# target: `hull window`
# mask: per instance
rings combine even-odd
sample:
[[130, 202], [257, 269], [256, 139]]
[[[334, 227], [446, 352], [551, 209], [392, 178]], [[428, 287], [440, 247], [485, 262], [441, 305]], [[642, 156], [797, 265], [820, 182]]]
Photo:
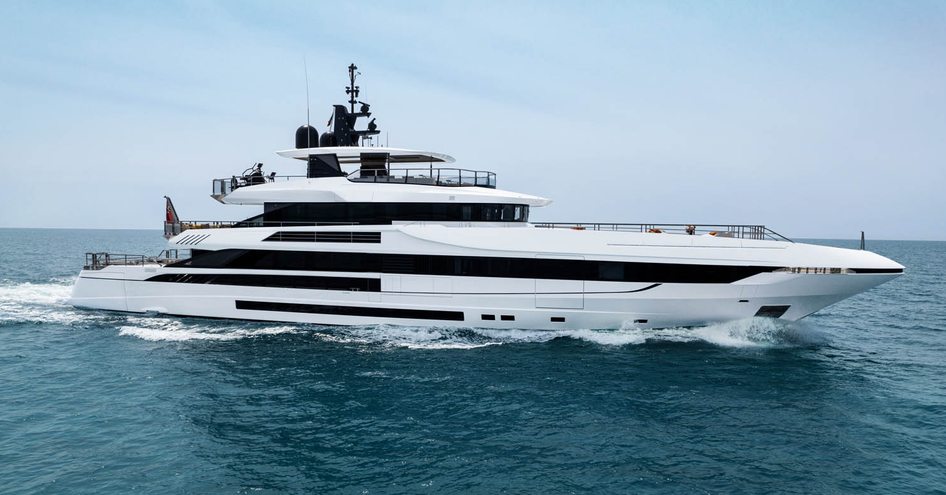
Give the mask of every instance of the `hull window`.
[[245, 310], [300, 313], [323, 314], [388, 318], [464, 321], [464, 313], [459, 311], [448, 311], [409, 309], [347, 306], [285, 303], [260, 301], [235, 300], [236, 309]]
[[325, 290], [380, 292], [380, 279], [376, 278], [301, 276], [287, 275], [257, 275], [235, 274], [195, 274], [179, 273], [177, 274], [163, 274], [152, 277], [145, 281], [150, 282], [157, 282], [241, 286], [291, 288]]

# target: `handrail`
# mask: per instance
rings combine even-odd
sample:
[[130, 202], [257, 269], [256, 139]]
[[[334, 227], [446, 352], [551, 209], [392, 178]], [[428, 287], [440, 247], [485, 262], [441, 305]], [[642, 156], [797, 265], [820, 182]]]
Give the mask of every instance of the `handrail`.
[[237, 226], [241, 221], [201, 221], [184, 220], [176, 222], [164, 222], [164, 235], [166, 239], [177, 235], [186, 230], [199, 229], [207, 229], [230, 228]]
[[344, 226], [357, 225], [357, 222], [334, 222], [312, 221], [267, 221], [251, 219], [236, 221], [212, 221], [190, 220], [183, 220], [176, 222], [164, 222], [164, 229], [165, 237], [168, 238], [178, 235], [183, 231], [192, 230], [231, 228], [272, 227], [328, 226]]
[[762, 225], [722, 224], [685, 224], [663, 223], [581, 223], [559, 222], [545, 222], [541, 223], [532, 223], [535, 228], [565, 228], [575, 230], [614, 231], [650, 233], [661, 233], [691, 235], [709, 235], [718, 237], [795, 242], [790, 239]]
[[85, 255], [86, 260], [83, 269], [90, 270], [99, 270], [111, 265], [132, 265], [155, 264], [165, 264], [183, 259], [181, 255], [181, 251], [190, 251], [185, 249], [164, 249], [156, 256], [152, 256], [137, 254], [109, 253], [105, 252], [87, 252]]
[[[358, 169], [345, 175], [349, 180], [355, 182], [390, 183], [417, 184], [451, 187], [472, 186], [477, 187], [496, 188], [496, 176], [495, 172], [468, 169], [436, 167], [391, 167], [380, 169]], [[240, 188], [255, 185], [297, 179], [308, 178], [302, 175], [265, 175], [261, 176], [245, 175], [234, 175], [230, 177], [212, 179], [212, 197], [222, 198]]]
[[307, 178], [303, 175], [266, 175], [262, 176], [242, 175], [233, 175], [232, 177], [212, 179], [212, 196], [225, 196], [237, 189], [248, 186], [302, 178]]
[[379, 169], [360, 169], [348, 174], [348, 180], [355, 182], [394, 183], [429, 185], [452, 187], [470, 186], [492, 188], [496, 188], [496, 176], [495, 172], [466, 169], [428, 166], [429, 167], [394, 167]]
[[[710, 235], [720, 237], [795, 242], [790, 239], [762, 225], [720, 224], [691, 224], [645, 223], [547, 222], [535, 222], [533, 226], [539, 228], [563, 228], [577, 230], [610, 231], [701, 235]], [[357, 222], [286, 221], [265, 221], [258, 218], [238, 221], [217, 221], [183, 220], [172, 223], [166, 221], [164, 225], [166, 237], [172, 237], [186, 230], [195, 230], [225, 228], [322, 226], [340, 226], [357, 225]]]

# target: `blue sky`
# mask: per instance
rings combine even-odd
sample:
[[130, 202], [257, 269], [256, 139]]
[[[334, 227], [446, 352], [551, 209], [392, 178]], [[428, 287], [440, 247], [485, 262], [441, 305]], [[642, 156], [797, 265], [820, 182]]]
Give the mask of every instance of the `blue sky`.
[[305, 120], [304, 58], [308, 62], [313, 123], [325, 124], [332, 104], [343, 102], [348, 63], [360, 66], [362, 93], [393, 145], [446, 152], [462, 167], [497, 171], [500, 187], [554, 198], [552, 206], [532, 211], [535, 220], [716, 223], [763, 223], [790, 237], [853, 238], [863, 229], [870, 238], [946, 240], [946, 3], [940, 2], [340, 2], [4, 2], [0, 3], [0, 163], [7, 185], [0, 190], [0, 227], [160, 228], [165, 193], [173, 198], [182, 216], [191, 219], [237, 219], [256, 213], [254, 208], [219, 205], [209, 197], [212, 178], [236, 174], [257, 160], [281, 174], [302, 173], [302, 163], [275, 157], [274, 150], [292, 147], [294, 129]]

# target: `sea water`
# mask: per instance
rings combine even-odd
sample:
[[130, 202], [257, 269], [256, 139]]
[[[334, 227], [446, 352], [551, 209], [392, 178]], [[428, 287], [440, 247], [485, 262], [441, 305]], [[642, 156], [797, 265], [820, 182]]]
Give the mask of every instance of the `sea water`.
[[[158, 231], [25, 230], [0, 228], [0, 493], [582, 493], [943, 493], [946, 482], [946, 242], [870, 241], [867, 247], [907, 266], [905, 276], [824, 310], [798, 323], [753, 319], [696, 328], [551, 331], [392, 327], [341, 327], [178, 318], [80, 310], [65, 304], [86, 250], [157, 254], [164, 246]], [[853, 248], [857, 241], [814, 241]]]

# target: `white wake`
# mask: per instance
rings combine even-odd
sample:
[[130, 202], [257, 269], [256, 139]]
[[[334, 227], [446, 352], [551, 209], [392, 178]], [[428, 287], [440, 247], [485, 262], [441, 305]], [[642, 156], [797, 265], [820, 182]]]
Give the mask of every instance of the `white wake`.
[[101, 316], [92, 313], [79, 311], [66, 304], [71, 294], [74, 279], [56, 279], [46, 283], [0, 283], [0, 324], [24, 322], [70, 324], [97, 319]]
[[748, 319], [697, 327], [658, 329], [644, 329], [629, 327], [612, 330], [579, 329], [573, 330], [481, 329], [403, 327], [386, 325], [359, 327], [324, 327], [312, 334], [318, 339], [329, 342], [360, 345], [375, 345], [415, 349], [473, 349], [496, 345], [550, 342], [555, 339], [574, 339], [604, 346], [623, 346], [665, 342], [701, 342], [722, 347], [747, 348], [790, 347], [823, 343], [824, 338], [822, 334], [802, 324], [764, 318]]
[[119, 327], [119, 335], [136, 337], [147, 341], [179, 341], [208, 340], [225, 341], [298, 332], [298, 328], [290, 325], [282, 325], [260, 326], [256, 324], [243, 324], [239, 323], [229, 324], [196, 322], [192, 323], [169, 317], [140, 317], [134, 316], [128, 318], [128, 324]]

